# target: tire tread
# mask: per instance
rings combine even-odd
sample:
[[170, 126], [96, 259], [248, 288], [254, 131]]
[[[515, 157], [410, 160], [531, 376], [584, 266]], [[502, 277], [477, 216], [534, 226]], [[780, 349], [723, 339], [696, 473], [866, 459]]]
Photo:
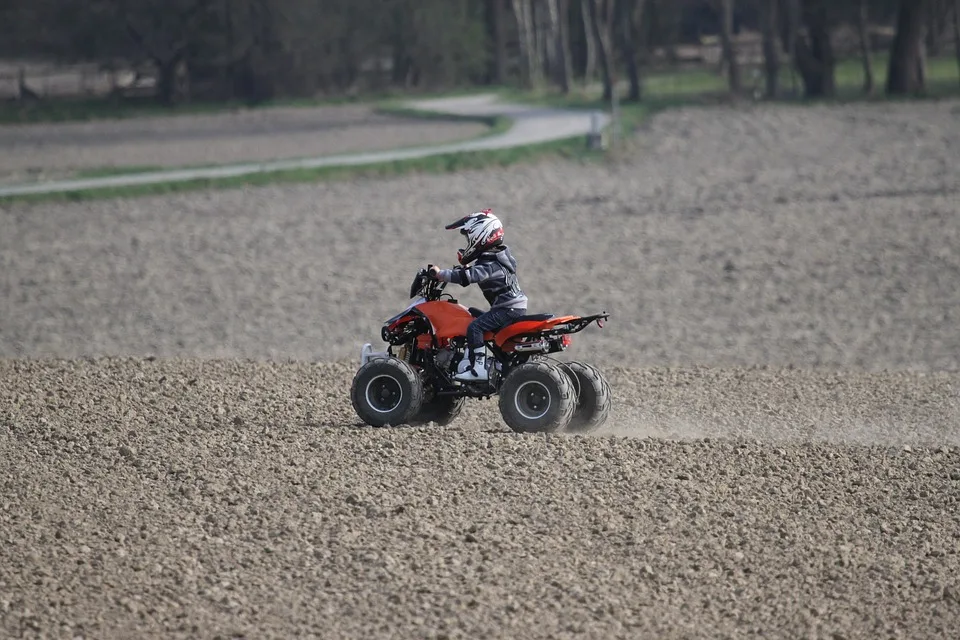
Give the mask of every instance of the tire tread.
[[[368, 362], [357, 371], [351, 384], [350, 395], [352, 404], [356, 413], [365, 423], [374, 426], [381, 426], [406, 424], [419, 412], [423, 404], [424, 392], [422, 381], [416, 371], [406, 361], [391, 357], [389, 358], [377, 358]], [[391, 421], [386, 421], [380, 424], [376, 424], [379, 420], [370, 420], [369, 416], [357, 402], [357, 391], [358, 383], [366, 378], [367, 374], [385, 368], [392, 369], [391, 373], [398, 373], [406, 380], [409, 391], [410, 399], [406, 411], [400, 416]]]

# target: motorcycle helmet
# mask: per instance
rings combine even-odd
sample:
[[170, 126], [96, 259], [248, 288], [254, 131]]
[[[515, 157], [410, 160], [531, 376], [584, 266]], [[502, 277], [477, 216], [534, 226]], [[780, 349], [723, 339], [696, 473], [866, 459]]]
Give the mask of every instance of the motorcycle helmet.
[[476, 259], [483, 252], [502, 243], [503, 239], [503, 225], [489, 208], [484, 210], [470, 214], [446, 226], [447, 230], [459, 229], [461, 234], [466, 237], [466, 246], [458, 251], [458, 262], [465, 266]]

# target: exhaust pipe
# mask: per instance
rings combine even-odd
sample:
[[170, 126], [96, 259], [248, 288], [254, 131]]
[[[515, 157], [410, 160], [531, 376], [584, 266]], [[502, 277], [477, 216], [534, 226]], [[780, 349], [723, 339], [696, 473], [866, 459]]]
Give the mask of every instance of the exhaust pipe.
[[542, 339], [536, 342], [524, 343], [516, 344], [513, 349], [518, 352], [528, 352], [545, 351], [548, 349], [548, 345], [547, 341]]

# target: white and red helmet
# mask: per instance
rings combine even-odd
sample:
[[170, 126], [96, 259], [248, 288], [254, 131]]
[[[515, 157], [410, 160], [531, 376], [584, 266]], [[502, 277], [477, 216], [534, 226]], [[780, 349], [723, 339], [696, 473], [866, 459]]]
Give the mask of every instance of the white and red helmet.
[[461, 234], [465, 236], [467, 241], [465, 248], [458, 251], [458, 260], [461, 265], [466, 265], [475, 260], [481, 253], [502, 243], [504, 234], [502, 224], [489, 208], [470, 214], [446, 226], [448, 230], [459, 229]]

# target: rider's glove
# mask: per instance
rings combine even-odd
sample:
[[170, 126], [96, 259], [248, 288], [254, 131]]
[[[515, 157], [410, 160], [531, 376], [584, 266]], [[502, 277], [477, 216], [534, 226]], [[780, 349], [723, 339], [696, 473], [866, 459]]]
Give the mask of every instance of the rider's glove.
[[435, 280], [438, 279], [440, 270], [437, 266], [433, 265], [428, 265], [428, 275]]

